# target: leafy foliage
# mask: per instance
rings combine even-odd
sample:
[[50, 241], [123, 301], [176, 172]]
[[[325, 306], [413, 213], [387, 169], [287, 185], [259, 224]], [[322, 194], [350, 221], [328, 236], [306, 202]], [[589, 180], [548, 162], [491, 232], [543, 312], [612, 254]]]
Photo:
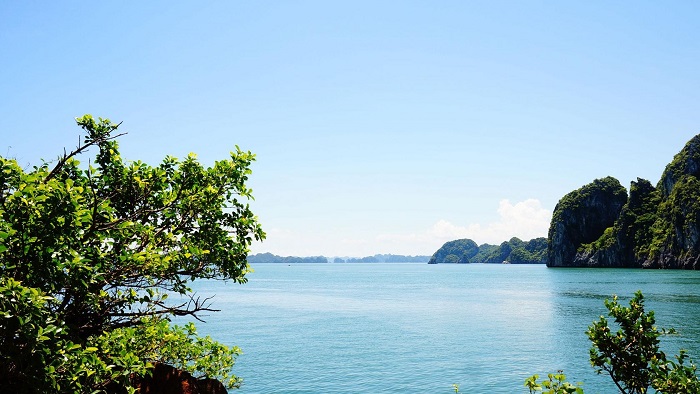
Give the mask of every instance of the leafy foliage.
[[534, 375], [526, 379], [525, 384], [524, 384], [528, 389], [530, 394], [541, 392], [544, 394], [583, 394], [584, 392], [580, 385], [581, 384], [574, 385], [566, 381], [566, 377], [561, 370], [554, 374], [548, 374], [548, 379], [538, 383], [539, 375]]
[[604, 303], [619, 329], [613, 333], [604, 317], [590, 326], [587, 333], [593, 344], [590, 353], [591, 363], [599, 373], [605, 372], [609, 374], [622, 393], [630, 394], [647, 393], [650, 386], [659, 393], [700, 393], [700, 382], [695, 372], [697, 367], [691, 362], [686, 365], [687, 355], [683, 350], [674, 358], [678, 361], [667, 360], [666, 355], [659, 348], [660, 336], [669, 333], [676, 333], [672, 330], [657, 329], [653, 311], [645, 312], [643, 295], [639, 290], [629, 302], [629, 307], [620, 305], [616, 296]]
[[607, 372], [622, 393], [645, 393], [652, 382], [653, 366], [665, 360], [665, 354], [659, 350], [659, 338], [663, 333], [655, 328], [655, 320], [653, 311], [645, 314], [643, 304], [643, 296], [641, 292], [637, 292], [631, 300], [628, 308], [619, 304], [617, 297], [605, 301], [605, 306], [609, 311], [609, 315], [615, 319], [616, 324], [620, 327], [618, 331], [613, 333], [606, 318], [601, 316], [600, 320], [592, 324], [586, 333], [593, 344], [590, 353], [591, 364], [596, 368], [598, 373]]
[[653, 365], [653, 379], [651, 384], [654, 389], [661, 393], [700, 393], [700, 381], [697, 376], [697, 367], [689, 360], [685, 350], [680, 350], [679, 355], [675, 356], [676, 361], [671, 360]]
[[[235, 362], [235, 358], [241, 353], [238, 347], [230, 348], [215, 341], [211, 338], [198, 336], [195, 325], [190, 322], [183, 326], [171, 326], [167, 320], [158, 318], [145, 318], [140, 325], [116, 329], [96, 338], [93, 345], [102, 352], [104, 356], [113, 358], [115, 362], [123, 362], [126, 357], [137, 354], [141, 358], [166, 364], [188, 372], [197, 378], [216, 377], [226, 386], [231, 388], [240, 386], [241, 380], [230, 373]], [[139, 360], [134, 358], [133, 362], [138, 366]]]
[[82, 346], [71, 341], [67, 334], [65, 325], [52, 314], [48, 306], [54, 299], [38, 289], [25, 287], [13, 278], [0, 277], [0, 380], [4, 391], [21, 393], [26, 392], [80, 392], [84, 386], [95, 382], [95, 378], [109, 372], [105, 364], [96, 359], [93, 348]]
[[[651, 388], [658, 393], [667, 394], [696, 393], [700, 392], [700, 380], [698, 379], [696, 366], [689, 360], [685, 351], [681, 350], [675, 360], [668, 360], [659, 347], [661, 335], [675, 333], [674, 329], [666, 330], [656, 328], [654, 311], [644, 312], [644, 296], [639, 290], [630, 301], [628, 307], [620, 305], [616, 296], [611, 300], [606, 300], [605, 305], [619, 330], [613, 332], [606, 318], [602, 316], [589, 327], [586, 333], [591, 341], [590, 357], [591, 363], [598, 373], [607, 373], [611, 378], [622, 394], [645, 394]], [[564, 375], [560, 373], [555, 375], [549, 375], [549, 382], [537, 383], [538, 376], [534, 375], [525, 381], [525, 386], [529, 388], [531, 394], [539, 390], [557, 388], [545, 393], [583, 393], [582, 388], [566, 383]]]
[[[131, 375], [146, 374], [151, 362], [165, 361], [211, 377], [218, 377], [235, 387], [237, 380], [229, 374], [238, 351], [198, 337], [191, 327], [169, 326], [168, 316], [197, 315], [212, 308], [189, 289], [189, 283], [201, 278], [223, 279], [244, 284], [248, 266], [246, 258], [251, 240], [265, 237], [246, 200], [253, 198], [246, 185], [254, 155], [237, 149], [228, 160], [217, 161], [212, 167], [204, 168], [192, 154], [182, 161], [168, 156], [156, 168], [139, 161], [126, 162], [121, 159], [116, 141], [118, 124], [87, 115], [76, 120], [86, 134], [82, 143], [73, 151], [60, 157], [53, 166], [45, 162], [26, 171], [13, 159], [0, 158], [0, 384], [14, 384], [17, 392], [90, 392], [103, 389], [114, 382], [128, 386]], [[87, 168], [82, 168], [76, 158], [87, 153], [90, 147], [98, 149]], [[188, 301], [171, 304], [168, 295], [181, 294]], [[147, 337], [159, 346], [150, 348], [140, 341]]]

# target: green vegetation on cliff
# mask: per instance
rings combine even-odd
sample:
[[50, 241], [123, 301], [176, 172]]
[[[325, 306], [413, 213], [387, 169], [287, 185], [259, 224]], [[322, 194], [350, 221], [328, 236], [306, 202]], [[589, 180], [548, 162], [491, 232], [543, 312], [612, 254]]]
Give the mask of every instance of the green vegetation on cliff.
[[667, 165], [660, 180], [656, 186], [663, 194], [664, 198], [670, 196], [675, 184], [683, 178], [690, 176], [696, 178], [700, 177], [700, 134], [692, 138], [679, 153], [675, 155], [671, 163]]
[[564, 266], [571, 265], [575, 259], [577, 250], [581, 245], [593, 242], [600, 238], [614, 223], [627, 199], [626, 189], [613, 176], [600, 179], [597, 179], [575, 191], [569, 193], [562, 198], [555, 208], [548, 235], [547, 257], [549, 266]]
[[499, 245], [493, 245], [485, 244], [478, 246], [473, 240], [465, 239], [450, 241], [446, 243], [434, 253], [430, 260], [429, 264], [446, 263], [503, 263], [503, 262], [515, 264], [542, 264], [546, 262], [546, 254], [547, 242], [545, 238], [536, 238], [529, 241], [523, 241], [516, 237], [512, 237], [509, 241], [504, 242]]
[[434, 253], [429, 262], [430, 264], [443, 263], [470, 263], [472, 258], [478, 253], [479, 247], [472, 239], [460, 239], [458, 240], [450, 241], [446, 243]]
[[[555, 209], [550, 228], [549, 237], [548, 266], [561, 266], [639, 267], [700, 269], [700, 178], [700, 134], [691, 139], [666, 167], [661, 179], [655, 188], [648, 180], [640, 179], [631, 183], [629, 196], [621, 207], [619, 199], [590, 199], [590, 190], [603, 186], [598, 180], [563, 197]], [[611, 183], [614, 178], [608, 177], [606, 183]]]

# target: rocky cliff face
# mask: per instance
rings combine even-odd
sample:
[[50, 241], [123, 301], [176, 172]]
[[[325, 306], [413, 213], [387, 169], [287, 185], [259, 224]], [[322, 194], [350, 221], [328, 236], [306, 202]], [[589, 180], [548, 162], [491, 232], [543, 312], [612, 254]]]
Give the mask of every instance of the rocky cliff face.
[[[615, 188], [615, 199], [609, 194], [613, 185], [612, 178], [607, 178], [607, 185], [600, 185], [599, 180], [565, 196], [555, 208], [548, 240], [548, 265], [554, 267], [570, 266], [583, 267], [634, 267], [700, 269], [700, 134], [689, 141], [666, 168], [656, 188], [643, 178], [631, 183], [629, 198], [620, 206], [619, 182]], [[590, 199], [590, 189], [601, 196], [596, 202]], [[617, 211], [611, 222], [610, 215]]]
[[661, 203], [657, 219], [653, 226], [654, 236], [645, 260], [641, 266], [648, 268], [669, 268], [700, 269], [700, 180], [693, 176], [689, 175], [683, 177], [676, 182], [668, 198]]
[[700, 134], [690, 140], [683, 149], [674, 157], [672, 162], [667, 165], [661, 179], [656, 187], [661, 190], [664, 198], [668, 198], [671, 194], [677, 182], [683, 178], [690, 176], [696, 178], [700, 177]]
[[[138, 394], [227, 394], [228, 392], [225, 386], [219, 381], [215, 379], [197, 379], [187, 372], [163, 363], [155, 363], [150, 375], [143, 377], [132, 375], [130, 379], [131, 384]], [[112, 382], [103, 390], [108, 394], [127, 394], [128, 390], [117, 382]]]
[[661, 179], [657, 186], [663, 197], [658, 209], [656, 222], [653, 227], [654, 234], [647, 257], [641, 266], [651, 268], [667, 268], [700, 269], [700, 134], [691, 139], [666, 167]]
[[599, 238], [591, 243], [579, 245], [572, 266], [609, 267], [640, 267], [648, 254], [648, 249], [641, 246], [649, 245], [653, 236], [652, 227], [656, 220], [656, 213], [661, 200], [659, 192], [649, 181], [638, 178], [636, 182], [631, 183], [629, 198], [621, 210], [612, 227], [607, 228]]
[[614, 178], [609, 177], [598, 179], [587, 185], [564, 196], [559, 202], [555, 208], [548, 235], [548, 260], [547, 265], [553, 267], [579, 266], [598, 265], [583, 263], [576, 261], [577, 250], [583, 244], [591, 243], [601, 237], [607, 228], [612, 226], [619, 215], [627, 199], [627, 193], [624, 187]]

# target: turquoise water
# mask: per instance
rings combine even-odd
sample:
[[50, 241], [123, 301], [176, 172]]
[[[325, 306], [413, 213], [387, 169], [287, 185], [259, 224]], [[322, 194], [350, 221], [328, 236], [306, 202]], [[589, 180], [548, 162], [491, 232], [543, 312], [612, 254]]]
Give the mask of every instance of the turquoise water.
[[223, 311], [204, 318], [207, 324], [198, 323], [199, 330], [227, 344], [240, 346], [244, 353], [237, 361], [235, 373], [245, 379], [240, 394], [270, 393], [452, 393], [452, 383], [458, 383], [462, 393], [528, 393], [523, 384], [525, 378], [536, 373], [542, 376], [561, 368], [573, 382], [582, 381], [587, 393], [616, 393], [615, 386], [604, 376], [595, 374], [588, 360], [589, 341], [584, 333], [588, 325], [606, 311], [602, 300], [616, 293], [627, 300], [637, 289], [644, 291], [647, 309], [655, 309], [658, 326], [677, 328], [680, 335], [662, 339], [662, 348], [670, 355], [682, 346], [700, 361], [700, 272], [599, 269], [550, 269], [539, 265], [327, 264], [259, 264], [245, 285], [217, 282], [201, 282], [195, 287], [201, 296], [215, 295], [212, 306]]

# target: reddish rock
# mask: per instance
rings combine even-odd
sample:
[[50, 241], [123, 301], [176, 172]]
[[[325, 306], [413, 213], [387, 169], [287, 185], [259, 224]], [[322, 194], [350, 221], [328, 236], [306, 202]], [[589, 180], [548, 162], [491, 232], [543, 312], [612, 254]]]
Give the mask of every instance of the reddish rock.
[[219, 380], [206, 378], [208, 379], [201, 379], [197, 381], [198, 388], [201, 394], [229, 394], [225, 386]]
[[227, 394], [226, 388], [220, 381], [213, 379], [197, 379], [187, 372], [165, 364], [157, 363], [152, 372], [152, 376], [139, 379], [135, 386], [138, 388], [140, 394]]

